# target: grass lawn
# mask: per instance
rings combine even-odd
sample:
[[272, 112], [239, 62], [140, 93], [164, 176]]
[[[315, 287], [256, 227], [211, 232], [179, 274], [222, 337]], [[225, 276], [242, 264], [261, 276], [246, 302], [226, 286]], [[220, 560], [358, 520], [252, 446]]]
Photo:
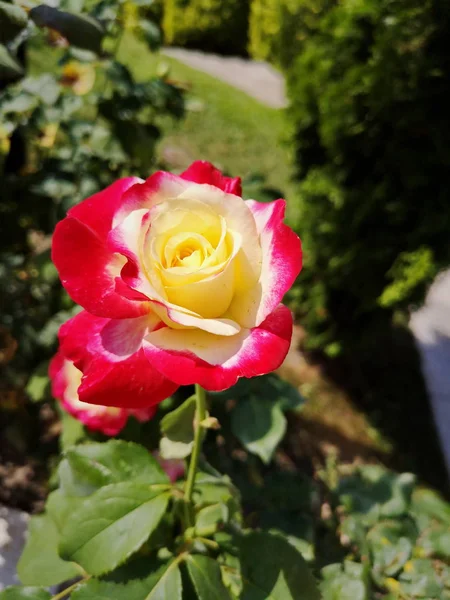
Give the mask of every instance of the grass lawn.
[[[180, 82], [187, 87], [187, 112], [185, 118], [179, 122], [167, 121], [165, 129], [165, 134], [159, 148], [159, 156], [174, 169], [182, 169], [196, 159], [209, 160], [228, 173], [242, 176], [247, 183], [246, 191], [251, 195], [261, 196], [262, 188], [266, 188], [266, 198], [271, 199], [282, 196], [294, 203], [293, 187], [290, 181], [290, 163], [288, 146], [284, 141], [287, 137], [283, 112], [263, 105], [243, 92], [206, 74], [193, 69], [167, 56], [150, 53], [144, 44], [131, 35], [125, 34], [118, 51], [119, 60], [125, 63], [140, 81], [155, 75], [159, 66], [168, 65], [170, 79]], [[258, 174], [264, 181], [256, 182]]]

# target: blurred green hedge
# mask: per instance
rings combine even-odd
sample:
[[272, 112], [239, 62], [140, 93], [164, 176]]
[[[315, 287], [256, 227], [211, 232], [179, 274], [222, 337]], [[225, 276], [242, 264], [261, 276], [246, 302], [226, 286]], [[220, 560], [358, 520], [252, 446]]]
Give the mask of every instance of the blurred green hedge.
[[336, 4], [336, 0], [252, 0], [250, 9], [249, 30], [249, 52], [252, 58], [259, 60], [267, 60], [283, 67], [289, 67], [297, 54], [302, 43], [312, 31], [316, 30], [320, 17], [324, 11]]
[[145, 8], [145, 12], [147, 17], [149, 18], [159, 26], [163, 25], [162, 24], [164, 9], [164, 0], [153, 0], [150, 5]]
[[362, 332], [379, 317], [390, 319], [394, 313], [406, 315], [410, 306], [423, 301], [425, 291], [439, 270], [450, 263], [450, 58], [448, 51], [448, 34], [450, 23], [450, 5], [440, 0], [413, 0], [407, 3], [400, 0], [346, 0], [322, 14], [315, 29], [300, 44], [298, 57], [287, 71], [288, 91], [291, 103], [289, 115], [295, 131], [294, 138], [301, 218], [298, 226], [305, 248], [305, 266], [297, 292], [297, 308], [310, 332], [312, 343], [336, 352], [340, 348], [335, 342], [345, 333]]
[[200, 49], [204, 51], [215, 52], [226, 54], [245, 55], [247, 51], [247, 37], [249, 4], [249, 0], [165, 0], [164, 5], [163, 28], [166, 43], [177, 46]]

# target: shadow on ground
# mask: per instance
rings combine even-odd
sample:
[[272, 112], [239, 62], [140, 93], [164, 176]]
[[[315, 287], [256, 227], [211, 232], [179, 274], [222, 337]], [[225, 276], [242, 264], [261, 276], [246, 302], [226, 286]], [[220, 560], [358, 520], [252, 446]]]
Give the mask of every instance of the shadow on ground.
[[354, 404], [366, 414], [371, 424], [392, 443], [392, 453], [383, 457], [383, 462], [398, 470], [416, 472], [420, 480], [437, 488], [448, 495], [449, 487], [445, 465], [439, 444], [437, 433], [421, 367], [420, 358], [413, 335], [407, 328], [378, 322], [375, 329], [358, 344], [346, 344], [346, 353], [338, 359], [331, 360], [317, 355], [311, 358], [313, 362], [320, 363], [323, 374], [345, 392]]

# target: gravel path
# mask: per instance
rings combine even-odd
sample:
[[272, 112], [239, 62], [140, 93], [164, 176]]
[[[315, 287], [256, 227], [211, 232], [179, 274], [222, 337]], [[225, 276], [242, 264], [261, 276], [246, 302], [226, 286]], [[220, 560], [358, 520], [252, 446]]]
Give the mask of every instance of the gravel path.
[[227, 57], [179, 48], [164, 48], [163, 53], [193, 68], [207, 73], [245, 92], [262, 103], [273, 108], [282, 108], [286, 106], [286, 100], [284, 80], [281, 74], [266, 63], [253, 61], [235, 57]]

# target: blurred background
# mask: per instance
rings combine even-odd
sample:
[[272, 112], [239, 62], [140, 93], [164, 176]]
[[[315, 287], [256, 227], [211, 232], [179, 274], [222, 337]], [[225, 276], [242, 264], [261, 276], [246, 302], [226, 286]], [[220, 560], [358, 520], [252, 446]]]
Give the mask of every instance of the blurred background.
[[[180, 172], [196, 159], [208, 160], [230, 175], [243, 177], [244, 196], [266, 202], [283, 196], [287, 201], [287, 222], [303, 238], [304, 268], [287, 300], [295, 315], [294, 342], [280, 375], [298, 389], [304, 399], [301, 408], [288, 412], [284, 438], [273, 419], [262, 426], [280, 442], [269, 465], [249, 454], [235, 430], [235, 444], [225, 452], [220, 434], [213, 440], [219, 468], [234, 472], [253, 487], [270, 489], [270, 509], [253, 506], [257, 499], [249, 490], [250, 514], [282, 517], [293, 528], [285, 496], [291, 494], [308, 498], [294, 509], [310, 559], [323, 566], [344, 555], [355, 543], [354, 557], [363, 555], [357, 534], [333, 512], [350, 495], [369, 507], [429, 486], [447, 497], [450, 459], [450, 237], [450, 4], [445, 0], [58, 0], [43, 6], [26, 0], [0, 2], [0, 502], [28, 511], [40, 511], [60, 449], [85, 435], [78, 423], [59, 412], [50, 395], [47, 371], [59, 326], [74, 313], [74, 305], [62, 289], [49, 255], [53, 228], [70, 207], [124, 175], [146, 176], [158, 169]], [[442, 533], [419, 543], [423, 556], [440, 556], [439, 578], [446, 568], [446, 592], [437, 587], [431, 561], [416, 568], [432, 587], [408, 588], [399, 574], [414, 552], [395, 568], [372, 549], [378, 561], [375, 596], [363, 585], [361, 594], [345, 598], [449, 598], [450, 506], [429, 491], [414, 504], [379, 513], [390, 518], [416, 511], [420, 499], [431, 522], [439, 521]], [[349, 466], [359, 469], [359, 477], [342, 491], [337, 481]], [[391, 470], [415, 474], [409, 483], [396, 476]], [[340, 577], [365, 579], [340, 567]], [[223, 399], [228, 412], [233, 409], [233, 394]], [[124, 433], [124, 437], [136, 436], [137, 423]]]

